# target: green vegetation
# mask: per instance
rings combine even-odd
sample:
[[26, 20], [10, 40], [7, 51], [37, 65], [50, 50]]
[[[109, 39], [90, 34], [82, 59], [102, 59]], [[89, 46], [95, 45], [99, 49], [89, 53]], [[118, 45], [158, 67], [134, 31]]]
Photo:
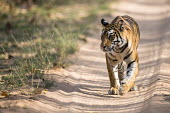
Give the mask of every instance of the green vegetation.
[[[88, 29], [95, 28], [93, 23], [96, 21], [97, 15], [102, 11], [108, 11], [107, 3], [112, 0], [95, 0], [97, 1], [89, 0], [67, 0], [63, 2], [63, 0], [49, 0], [48, 2], [45, 0], [19, 0], [13, 1], [9, 0], [0, 1], [1, 6], [0, 9], [0, 48], [0, 59], [2, 62], [0, 65], [0, 90], [12, 90], [20, 88], [20, 87], [28, 89], [43, 87], [50, 87], [53, 81], [44, 79], [44, 70], [48, 69], [55, 66], [59, 68], [64, 67], [68, 65], [68, 56], [74, 53], [78, 50], [78, 42], [82, 41], [86, 41], [85, 34], [87, 37]], [[89, 3], [94, 5], [89, 7]]]

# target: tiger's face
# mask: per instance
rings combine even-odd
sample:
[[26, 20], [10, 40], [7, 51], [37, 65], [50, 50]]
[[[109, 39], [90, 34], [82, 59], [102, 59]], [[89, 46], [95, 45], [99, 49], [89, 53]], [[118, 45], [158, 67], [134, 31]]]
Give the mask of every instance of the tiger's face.
[[101, 41], [102, 41], [100, 46], [101, 50], [107, 53], [111, 52], [112, 50], [118, 53], [119, 52], [122, 50], [125, 45], [127, 45], [127, 36], [126, 38], [129, 29], [128, 28], [124, 28], [126, 27], [123, 22], [123, 21], [118, 22], [117, 24], [112, 24], [114, 23], [109, 24], [106, 20], [102, 19], [101, 22], [103, 26], [103, 28], [101, 36]]

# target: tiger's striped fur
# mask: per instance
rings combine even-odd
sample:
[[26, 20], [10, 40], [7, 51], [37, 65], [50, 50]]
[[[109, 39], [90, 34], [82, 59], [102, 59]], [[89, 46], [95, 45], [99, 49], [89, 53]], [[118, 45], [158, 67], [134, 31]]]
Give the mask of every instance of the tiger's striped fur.
[[[102, 41], [100, 46], [102, 51], [106, 52], [105, 53], [107, 68], [110, 80], [110, 87], [111, 87], [109, 91], [110, 94], [118, 94], [122, 95], [127, 93], [130, 89], [134, 89], [136, 87], [135, 82], [136, 77], [138, 74], [138, 65], [139, 67], [138, 58], [138, 53], [137, 51], [138, 45], [140, 38], [140, 33], [139, 28], [137, 22], [131, 17], [126, 15], [124, 16], [118, 16], [109, 24], [106, 20], [102, 19], [101, 22], [103, 26], [103, 28], [101, 36], [101, 41]], [[124, 71], [123, 62], [126, 62], [127, 66], [127, 69], [126, 76], [123, 75]]]

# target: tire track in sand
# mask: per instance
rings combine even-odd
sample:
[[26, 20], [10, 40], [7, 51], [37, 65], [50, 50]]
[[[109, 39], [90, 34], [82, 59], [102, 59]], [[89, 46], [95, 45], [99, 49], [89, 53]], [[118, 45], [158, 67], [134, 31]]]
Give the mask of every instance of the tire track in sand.
[[[169, 69], [170, 65], [170, 23], [170, 2], [167, 0], [155, 0], [154, 2], [150, 0], [122, 0], [116, 9], [116, 13], [110, 14], [113, 16], [107, 17], [110, 21], [118, 15], [124, 15], [124, 14], [132, 16], [138, 23], [141, 31], [141, 39], [138, 50], [139, 50], [140, 72], [137, 78], [136, 83], [139, 87], [139, 91], [133, 91], [124, 96], [108, 95], [107, 92], [109, 88], [109, 79], [107, 74], [106, 65], [105, 61], [104, 54], [100, 49], [100, 31], [93, 33], [93, 36], [88, 38], [88, 43], [83, 46], [77, 54], [78, 56], [75, 64], [67, 69], [67, 71], [62, 71], [63, 75], [58, 74], [58, 71], [50, 71], [50, 75], [53, 76], [56, 81], [57, 87], [51, 88], [46, 95], [42, 95], [38, 101], [30, 102], [29, 105], [33, 104], [35, 106], [30, 106], [29, 110], [33, 112], [50, 113], [62, 112], [75, 113], [79, 112], [114, 113], [128, 113], [126, 112], [137, 113], [139, 112], [144, 113], [161, 113], [170, 112], [170, 104], [168, 99], [161, 95], [170, 94], [170, 73]], [[96, 21], [100, 22], [100, 19], [96, 20]]]

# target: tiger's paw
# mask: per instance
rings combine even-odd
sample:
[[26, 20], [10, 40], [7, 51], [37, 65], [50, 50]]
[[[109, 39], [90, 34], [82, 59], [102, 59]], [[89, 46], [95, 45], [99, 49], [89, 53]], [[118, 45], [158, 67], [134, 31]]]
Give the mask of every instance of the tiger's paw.
[[122, 84], [124, 85], [121, 85], [119, 89], [119, 93], [120, 95], [124, 95], [127, 94], [128, 90], [128, 88], [127, 84]]
[[119, 94], [119, 90], [117, 88], [111, 87], [108, 92], [109, 95], [118, 95]]
[[138, 88], [135, 84], [131, 87], [130, 91], [137, 91], [138, 89]]

